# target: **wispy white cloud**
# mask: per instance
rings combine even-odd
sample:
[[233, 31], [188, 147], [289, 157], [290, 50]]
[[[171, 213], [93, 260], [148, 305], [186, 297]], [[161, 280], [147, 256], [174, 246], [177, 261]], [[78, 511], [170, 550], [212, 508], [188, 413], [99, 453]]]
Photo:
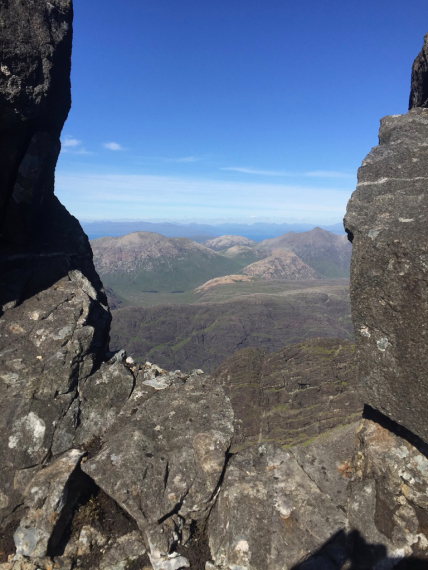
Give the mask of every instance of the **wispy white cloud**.
[[204, 160], [205, 157], [192, 155], [186, 156], [180, 156], [176, 157], [166, 156], [145, 156], [139, 157], [141, 161], [147, 162], [148, 161], [152, 162], [175, 163], [195, 163]]
[[192, 156], [183, 156], [185, 157], [169, 158], [165, 158], [165, 161], [169, 162], [182, 163], [192, 163], [200, 161], [201, 159], [200, 157]]
[[61, 149], [62, 153], [77, 155], [91, 155], [92, 153], [86, 149], [83, 145], [82, 141], [70, 135], [66, 135], [61, 141]]
[[245, 167], [237, 167], [233, 166], [231, 167], [223, 167], [219, 170], [225, 171], [229, 171], [247, 174], [253, 175], [270, 176], [275, 176], [273, 177], [282, 176], [289, 176], [293, 174], [283, 171], [269, 170], [265, 170], [253, 168]]
[[198, 179], [186, 177], [110, 174], [96, 173], [57, 172], [57, 181], [58, 196], [77, 217], [91, 219], [146, 218], [189, 218], [208, 219], [234, 216], [239, 219], [248, 218], [256, 214], [260, 217], [280, 217], [285, 220], [298, 219], [316, 223], [334, 223], [343, 216], [351, 190], [342, 188], [320, 188], [314, 185], [256, 183], [237, 181]]
[[75, 148], [81, 146], [82, 142], [82, 141], [75, 138], [67, 135], [62, 141], [62, 147], [65, 148]]
[[319, 178], [344, 179], [348, 179], [355, 178], [355, 174], [348, 173], [346, 172], [326, 170], [317, 170], [313, 171], [305, 172], [304, 175], [308, 177]]
[[113, 142], [107, 142], [103, 143], [104, 148], [105, 148], [111, 151], [120, 151], [124, 150], [124, 147], [120, 144], [116, 142], [112, 141]]
[[272, 177], [304, 177], [326, 179], [352, 179], [356, 175], [345, 172], [328, 170], [317, 170], [304, 172], [300, 172], [279, 170], [267, 170], [248, 167], [233, 166], [231, 167], [221, 167], [220, 170], [224, 171], [228, 171], [252, 175]]

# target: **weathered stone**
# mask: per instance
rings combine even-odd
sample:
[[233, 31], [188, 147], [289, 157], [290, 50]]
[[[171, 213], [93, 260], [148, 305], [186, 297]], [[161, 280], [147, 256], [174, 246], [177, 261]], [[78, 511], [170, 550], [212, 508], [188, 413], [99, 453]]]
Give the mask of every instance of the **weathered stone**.
[[59, 135], [70, 106], [70, 65], [72, 26], [72, 0], [33, 0], [29, 2], [10, 0], [0, 6], [1, 47], [0, 92], [0, 316], [0, 388], [3, 396], [0, 405], [0, 457], [0, 527], [14, 525], [19, 514], [16, 507], [20, 504], [28, 482], [51, 458], [72, 448], [80, 412], [79, 385], [101, 365], [107, 349], [110, 317], [101, 283], [95, 272], [88, 240], [76, 219], [71, 216], [54, 196], [54, 170], [60, 146]]
[[191, 526], [194, 521], [205, 520], [213, 504], [225, 467], [233, 431], [233, 414], [230, 404], [221, 387], [212, 384], [210, 377], [196, 373], [192, 375], [176, 375], [174, 383], [162, 390], [145, 385], [145, 371], [137, 377], [137, 385], [132, 395], [109, 432], [105, 435], [103, 445], [98, 455], [83, 464], [83, 470], [124, 509], [133, 517], [144, 534], [149, 549], [151, 562], [155, 570], [166, 569], [171, 570], [180, 568], [187, 565], [185, 558], [173, 553], [172, 548], [177, 542], [185, 543], [190, 535]]
[[358, 185], [348, 205], [345, 225], [353, 241], [351, 288], [352, 311], [357, 338], [359, 373], [364, 402], [411, 430], [428, 441], [428, 426], [426, 419], [428, 400], [426, 373], [428, 366], [427, 338], [428, 304], [427, 286], [428, 274], [428, 249], [426, 237], [426, 222], [428, 215], [428, 202], [426, 188], [428, 177], [428, 110], [420, 108], [403, 115], [384, 118], [381, 123], [379, 146], [373, 149], [360, 167]]
[[428, 460], [426, 455], [409, 442], [373, 421], [365, 419], [361, 424], [358, 433], [359, 444], [351, 466], [352, 472], [352, 483], [348, 510], [350, 526], [359, 530], [368, 542], [384, 545], [389, 557], [398, 561], [404, 557], [412, 555], [424, 558], [428, 565]]
[[424, 44], [422, 49], [416, 58], [413, 64], [411, 82], [411, 89], [409, 103], [409, 109], [416, 107], [428, 107], [428, 33], [424, 39]]
[[212, 568], [224, 570], [234, 569], [245, 570], [287, 570], [319, 547], [346, 524], [345, 514], [311, 479], [300, 466], [292, 454], [276, 446], [267, 444], [236, 454], [229, 463], [219, 497], [209, 521], [209, 540], [213, 561]]
[[79, 424], [77, 428], [76, 442], [85, 447], [97, 438], [101, 438], [106, 431], [113, 425], [120, 411], [130, 397], [134, 389], [135, 381], [133, 373], [119, 360], [113, 358], [101, 366], [96, 372], [79, 383]]
[[73, 561], [67, 558], [54, 561], [50, 557], [40, 558], [35, 558], [30, 560], [26, 557], [18, 555], [13, 558], [10, 562], [0, 564], [0, 570], [72, 570], [73, 566]]
[[356, 429], [358, 424], [352, 423], [347, 425], [339, 426], [324, 433], [308, 444], [304, 445], [291, 446], [288, 450], [305, 472], [317, 486], [323, 494], [330, 497], [333, 503], [346, 512], [348, 497], [348, 486], [353, 474], [351, 463], [355, 453], [356, 441]]
[[99, 563], [100, 570], [126, 570], [146, 552], [145, 547], [140, 534], [134, 531], [123, 536], [114, 541], [113, 544], [110, 543]]
[[0, 322], [0, 384], [3, 396], [0, 405], [0, 432], [5, 435], [0, 439], [0, 454], [4, 459], [0, 467], [0, 492], [8, 497], [8, 505], [0, 505], [0, 514], [5, 515], [13, 510], [19, 500], [19, 494], [23, 489], [14, 484], [15, 472], [42, 464], [51, 453], [59, 454], [72, 447], [78, 420], [78, 383], [90, 375], [105, 349], [106, 329], [110, 318], [107, 308], [100, 303], [89, 281], [80, 274], [71, 273], [48, 289], [30, 298], [17, 307], [6, 312]]
[[71, 450], [39, 472], [30, 483], [25, 492], [25, 500], [27, 511], [14, 535], [17, 554], [32, 557], [45, 557], [48, 553], [48, 546], [56, 528], [61, 532], [60, 525], [65, 526], [66, 521], [61, 521], [61, 516], [69, 500], [67, 496], [67, 485], [83, 454], [77, 450]]

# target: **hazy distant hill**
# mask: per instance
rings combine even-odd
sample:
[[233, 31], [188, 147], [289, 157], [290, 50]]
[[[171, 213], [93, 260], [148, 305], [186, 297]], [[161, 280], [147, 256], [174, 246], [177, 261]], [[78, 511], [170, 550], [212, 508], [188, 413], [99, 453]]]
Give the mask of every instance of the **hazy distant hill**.
[[264, 280], [291, 280], [293, 281], [311, 279], [316, 279], [320, 276], [314, 269], [306, 264], [293, 252], [289, 250], [280, 250], [273, 250], [273, 254], [247, 266], [242, 270], [244, 274]]
[[[127, 305], [152, 306], [163, 304], [186, 304], [198, 301], [195, 289], [214, 278], [240, 274], [262, 281], [279, 280], [287, 281], [348, 276], [351, 247], [346, 238], [316, 227], [309, 232], [287, 234], [258, 243], [239, 235], [226, 235], [210, 240], [204, 245], [186, 238], [169, 238], [153, 232], [136, 232], [120, 237], [105, 237], [91, 241], [94, 254], [94, 261], [103, 281], [107, 287], [110, 300], [116, 306], [120, 303]], [[227, 279], [215, 284], [227, 283]]]
[[146, 232], [137, 232], [118, 238], [106, 237], [91, 241], [96, 267], [105, 285], [111, 288], [118, 296], [126, 299], [139, 292], [177, 292], [190, 290], [208, 280], [221, 275], [239, 272], [246, 262], [223, 256], [200, 244], [185, 238], [168, 238], [159, 234]]
[[298, 233], [290, 232], [281, 236], [263, 241], [257, 245], [257, 252], [269, 254], [278, 249], [289, 249], [299, 256], [303, 261], [314, 269], [320, 274], [326, 277], [332, 278], [349, 276], [350, 262], [352, 247], [348, 240], [346, 235], [338, 235], [320, 228], [314, 228], [312, 231]]
[[223, 235], [216, 238], [206, 241], [204, 245], [216, 251], [225, 250], [231, 248], [235, 246], [253, 246], [256, 242], [243, 236], [231, 235]]
[[[152, 232], [159, 233], [168, 237], [185, 237], [202, 242], [215, 237], [225, 235], [241, 235], [253, 240], [259, 241], [293, 231], [298, 232], [307, 231], [313, 228], [315, 224], [303, 223], [279, 223], [260, 222], [251, 224], [247, 223], [221, 223], [217, 224], [199, 223], [155, 222], [150, 222], [142, 220], [130, 221], [117, 221], [101, 220], [99, 221], [82, 221], [82, 227], [91, 239], [107, 236], [120, 236], [135, 232]], [[337, 233], [343, 233], [343, 223], [339, 223], [329, 226], [323, 226], [327, 230]]]

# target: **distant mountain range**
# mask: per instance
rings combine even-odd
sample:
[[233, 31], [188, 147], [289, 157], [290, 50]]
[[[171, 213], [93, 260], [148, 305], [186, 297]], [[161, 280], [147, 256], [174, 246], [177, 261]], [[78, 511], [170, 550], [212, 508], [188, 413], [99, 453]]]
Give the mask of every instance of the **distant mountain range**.
[[[126, 304], [145, 306], [159, 304], [198, 301], [196, 296], [200, 287], [216, 278], [226, 278], [229, 283], [232, 275], [237, 280], [236, 275], [245, 275], [255, 280], [270, 281], [298, 281], [325, 278], [340, 278], [349, 276], [351, 247], [345, 236], [339, 236], [318, 227], [308, 232], [291, 232], [282, 236], [257, 243], [243, 236], [227, 235], [205, 241], [205, 245], [186, 238], [172, 238], [149, 232], [137, 232], [120, 237], [105, 237], [92, 241], [95, 265], [104, 283], [117, 297], [115, 304], [121, 299]], [[210, 286], [222, 286], [225, 279], [213, 281]]]
[[[185, 237], [202, 242], [214, 237], [226, 235], [239, 235], [255, 241], [260, 241], [270, 238], [277, 237], [287, 232], [299, 232], [308, 231], [314, 228], [316, 224], [302, 223], [276, 223], [260, 222], [251, 224], [245, 223], [225, 223], [215, 224], [193, 223], [157, 222], [137, 221], [106, 221], [82, 221], [81, 224], [90, 239], [108, 236], [117, 237], [136, 232], [152, 232], [161, 234], [167, 237]], [[323, 229], [340, 234], [344, 234], [343, 223], [339, 223], [331, 225], [320, 225]]]
[[145, 294], [169, 293], [175, 294], [193, 290], [197, 286], [215, 277], [238, 272], [247, 264], [247, 260], [242, 261], [222, 255], [201, 244], [186, 238], [169, 238], [155, 233], [137, 232], [120, 237], [106, 237], [91, 241], [96, 267], [105, 285], [113, 290], [116, 294], [132, 303], [138, 304], [138, 296]]

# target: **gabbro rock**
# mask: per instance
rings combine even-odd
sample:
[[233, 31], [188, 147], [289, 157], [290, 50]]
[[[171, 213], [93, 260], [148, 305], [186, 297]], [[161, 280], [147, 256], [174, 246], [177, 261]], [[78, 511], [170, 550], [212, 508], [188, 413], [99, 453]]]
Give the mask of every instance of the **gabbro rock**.
[[210, 547], [214, 562], [209, 568], [227, 570], [231, 569], [260, 570], [287, 570], [319, 547], [346, 524], [345, 514], [332, 499], [317, 486], [302, 468], [290, 452], [271, 444], [265, 444], [235, 455], [229, 464], [222, 490], [209, 522]]
[[[14, 535], [17, 554], [33, 557], [42, 557], [48, 555], [48, 547], [56, 528], [60, 537], [64, 528], [58, 528], [64, 509], [70, 506], [67, 495], [67, 484], [84, 453], [78, 450], [71, 450], [45, 468], [38, 473], [30, 483], [26, 492], [26, 505], [29, 509], [25, 516], [21, 519], [20, 524]], [[66, 518], [63, 523], [65, 527]]]
[[348, 204], [344, 225], [352, 238], [353, 252], [351, 272], [351, 294], [353, 318], [357, 337], [359, 375], [364, 402], [406, 427], [424, 439], [428, 440], [428, 426], [426, 419], [428, 400], [427, 382], [428, 354], [426, 347], [428, 336], [428, 300], [426, 283], [428, 278], [428, 247], [426, 237], [426, 222], [428, 215], [428, 196], [426, 191], [428, 179], [428, 109], [416, 108], [407, 114], [383, 118], [381, 125], [378, 146], [366, 157], [359, 171], [357, 188]]
[[93, 458], [83, 464], [82, 469], [126, 511], [132, 516], [144, 534], [153, 568], [157, 570], [177, 570], [188, 565], [185, 557], [174, 553], [174, 546], [180, 543], [185, 544], [190, 537], [193, 524], [198, 521], [205, 521], [214, 503], [226, 466], [233, 433], [233, 412], [229, 401], [221, 387], [213, 384], [209, 376], [196, 372], [189, 375], [164, 373], [168, 380], [163, 382], [160, 373], [158, 387], [151, 386], [150, 371], [146, 369], [138, 375], [135, 390], [105, 437], [101, 451]]
[[385, 428], [378, 423], [367, 419], [362, 422], [358, 431], [358, 444], [352, 465], [353, 475], [350, 491], [348, 514], [350, 527], [360, 529], [371, 543], [384, 545], [387, 549], [390, 557], [399, 559], [412, 554], [426, 557], [428, 546], [427, 526], [428, 520], [428, 460], [426, 455], [409, 442]]
[[0, 457], [0, 528], [19, 516], [16, 509], [29, 482], [51, 459], [71, 449], [79, 417], [79, 384], [98, 368], [104, 359], [108, 343], [110, 315], [101, 283], [94, 270], [89, 243], [79, 224], [54, 197], [54, 170], [60, 147], [59, 135], [70, 106], [70, 66], [72, 31], [72, 0], [32, 0], [28, 2], [10, 0], [1, 4], [0, 89], [0, 316], [0, 387], [2, 395], [0, 406]]

